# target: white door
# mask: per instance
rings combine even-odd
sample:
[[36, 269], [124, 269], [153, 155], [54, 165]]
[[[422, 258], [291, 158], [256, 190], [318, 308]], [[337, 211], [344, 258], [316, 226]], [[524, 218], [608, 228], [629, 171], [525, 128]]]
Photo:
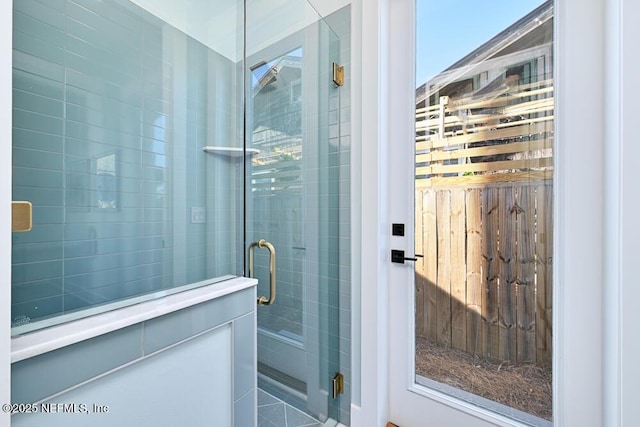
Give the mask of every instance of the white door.
[[[497, 86], [505, 88], [504, 96], [519, 97], [523, 91], [542, 90], [544, 85], [531, 79], [531, 72], [545, 73], [545, 54], [540, 50], [532, 57], [509, 50], [499, 55], [502, 62], [508, 56], [520, 56], [506, 68], [498, 60], [484, 68], [468, 57], [459, 64], [458, 72], [426, 86], [426, 98], [432, 97], [434, 108], [425, 107], [431, 123], [432, 140], [444, 141], [444, 148], [425, 150], [417, 171], [414, 151], [416, 86], [409, 70], [414, 70], [415, 49], [390, 49], [390, 97], [392, 148], [388, 154], [390, 169], [389, 222], [405, 224], [405, 236], [393, 235], [389, 224], [390, 246], [412, 259], [417, 250], [426, 250], [425, 257], [392, 264], [389, 269], [389, 359], [390, 421], [402, 427], [427, 426], [550, 425], [547, 420], [530, 418], [475, 398], [455, 385], [421, 379], [416, 370], [416, 318], [424, 324], [419, 305], [432, 305], [444, 296], [440, 282], [449, 282], [446, 298], [449, 318], [438, 325], [435, 335], [444, 331], [448, 336], [436, 345], [449, 349], [468, 338], [461, 329], [474, 325], [468, 313], [475, 313], [475, 324], [495, 325], [495, 351], [489, 349], [490, 358], [508, 360], [531, 357], [526, 352], [541, 352], [539, 341], [528, 345], [522, 335], [541, 333], [519, 314], [502, 307], [482, 308], [482, 295], [474, 295], [469, 276], [483, 276], [488, 282], [498, 277], [502, 287], [490, 288], [510, 304], [533, 305], [547, 301], [549, 320], [553, 324], [552, 354], [545, 355], [553, 362], [553, 424], [558, 425], [590, 425], [601, 418], [601, 273], [601, 233], [593, 224], [602, 224], [600, 193], [591, 190], [600, 188], [603, 167], [599, 155], [602, 145], [603, 62], [602, 45], [603, 36], [602, 0], [561, 0], [554, 4], [553, 98], [527, 96], [530, 102], [554, 103], [546, 114], [536, 110], [523, 112], [520, 118], [545, 137], [523, 139], [540, 149], [534, 167], [529, 157], [511, 156], [512, 151], [487, 150], [489, 144], [463, 143], [464, 155], [453, 156], [449, 144], [455, 136], [460, 141], [485, 126], [487, 132], [505, 132], [512, 101], [502, 105], [503, 116], [493, 122], [491, 107], [497, 104], [482, 95], [495, 95]], [[431, 179], [430, 187], [450, 179], [456, 184], [480, 174], [484, 169], [473, 156], [495, 154], [494, 160], [514, 172], [525, 170], [518, 162], [526, 161], [527, 171], [542, 180], [553, 178], [553, 199], [543, 197], [544, 187], [532, 189], [520, 181], [511, 193], [502, 186], [494, 194], [509, 198], [510, 213], [529, 213], [533, 225], [544, 224], [554, 236], [547, 249], [554, 254], [547, 259], [538, 256], [532, 264], [552, 263], [554, 288], [546, 299], [532, 291], [527, 298], [527, 286], [543, 279], [542, 267], [526, 272], [526, 257], [522, 257], [510, 267], [498, 266], [494, 275], [490, 261], [478, 262], [467, 253], [478, 230], [466, 227], [474, 221], [482, 227], [499, 227], [496, 254], [505, 260], [518, 248], [526, 247], [529, 238], [517, 231], [526, 221], [510, 229], [504, 222], [486, 216], [494, 206], [478, 204], [478, 211], [468, 213], [476, 218], [460, 219], [460, 210], [481, 192], [491, 192], [489, 184], [476, 185], [474, 192], [450, 191], [415, 200], [417, 175]], [[407, 40], [414, 40], [415, 0], [390, 1], [390, 46], [407, 45]], [[438, 274], [425, 279], [439, 293], [426, 296], [427, 302], [419, 302], [424, 295], [413, 266], [436, 262]], [[440, 37], [474, 37], [472, 29], [456, 23], [454, 8], [447, 17], [448, 29]], [[417, 226], [433, 245], [422, 246], [413, 235]], [[455, 318], [456, 305], [462, 300], [467, 309], [466, 318]], [[538, 121], [546, 121], [551, 113], [556, 124], [541, 130]], [[470, 261], [461, 272], [456, 265], [456, 254]], [[553, 163], [544, 157], [551, 156], [543, 139], [553, 140]], [[542, 218], [541, 202], [554, 205], [546, 218]], [[543, 236], [535, 232], [530, 245], [541, 245]], [[539, 327], [543, 320], [535, 315], [528, 320]], [[545, 22], [534, 16], [532, 31]], [[459, 248], [448, 240], [457, 232]], [[426, 211], [415, 219], [413, 214], [424, 206]], [[526, 46], [528, 54], [541, 46]], [[457, 120], [458, 127], [449, 127], [449, 122]], [[441, 322], [430, 312], [431, 322]], [[438, 130], [438, 114], [444, 117]], [[519, 32], [527, 23], [518, 22]], [[536, 206], [527, 212], [526, 203]], [[444, 222], [449, 225], [439, 228], [437, 222]]]

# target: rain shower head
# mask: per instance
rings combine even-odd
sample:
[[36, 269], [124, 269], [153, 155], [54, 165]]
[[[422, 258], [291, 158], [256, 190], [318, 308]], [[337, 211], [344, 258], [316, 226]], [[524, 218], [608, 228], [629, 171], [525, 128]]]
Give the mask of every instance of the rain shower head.
[[260, 78], [258, 84], [259, 82], [260, 86], [264, 87], [276, 81], [277, 80], [277, 76], [281, 68], [277, 66], [273, 66]]

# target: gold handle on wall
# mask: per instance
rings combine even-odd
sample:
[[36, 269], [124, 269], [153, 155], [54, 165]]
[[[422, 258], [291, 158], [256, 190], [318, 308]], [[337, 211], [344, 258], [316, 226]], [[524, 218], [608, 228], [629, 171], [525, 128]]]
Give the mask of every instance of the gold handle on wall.
[[29, 232], [32, 228], [32, 204], [27, 201], [12, 201], [12, 232]]
[[258, 305], [270, 305], [275, 301], [276, 295], [276, 267], [275, 269], [276, 257], [275, 248], [271, 243], [267, 242], [263, 239], [252, 243], [249, 245], [249, 277], [254, 277], [254, 251], [256, 247], [268, 249], [270, 254], [269, 270], [270, 272], [270, 294], [269, 298], [262, 296], [258, 297], [257, 301]]

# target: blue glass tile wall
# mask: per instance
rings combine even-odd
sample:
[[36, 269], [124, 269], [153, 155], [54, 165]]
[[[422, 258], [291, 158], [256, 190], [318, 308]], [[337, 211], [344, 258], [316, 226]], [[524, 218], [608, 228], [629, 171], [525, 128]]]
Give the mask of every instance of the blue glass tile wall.
[[207, 154], [201, 150], [205, 145], [241, 146], [238, 115], [241, 92], [227, 89], [237, 87], [237, 64], [129, 2], [98, 2], [90, 0], [18, 0], [14, 2], [13, 111], [13, 199], [33, 202], [34, 230], [13, 235], [12, 318], [15, 325], [132, 296], [222, 276], [242, 273], [242, 196], [242, 163], [235, 158]]

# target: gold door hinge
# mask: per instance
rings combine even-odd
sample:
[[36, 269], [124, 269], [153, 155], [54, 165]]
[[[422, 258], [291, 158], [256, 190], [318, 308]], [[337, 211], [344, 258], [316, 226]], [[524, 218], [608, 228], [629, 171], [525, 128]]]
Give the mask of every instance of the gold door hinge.
[[336, 63], [333, 63], [333, 81], [335, 85], [339, 86], [343, 86], [344, 82], [344, 66], [341, 66]]
[[27, 201], [12, 201], [12, 232], [29, 232], [32, 228], [32, 204]]
[[344, 378], [343, 374], [338, 372], [334, 376], [332, 381], [333, 385], [333, 393], [332, 395], [333, 399], [337, 399], [339, 395], [344, 393]]

